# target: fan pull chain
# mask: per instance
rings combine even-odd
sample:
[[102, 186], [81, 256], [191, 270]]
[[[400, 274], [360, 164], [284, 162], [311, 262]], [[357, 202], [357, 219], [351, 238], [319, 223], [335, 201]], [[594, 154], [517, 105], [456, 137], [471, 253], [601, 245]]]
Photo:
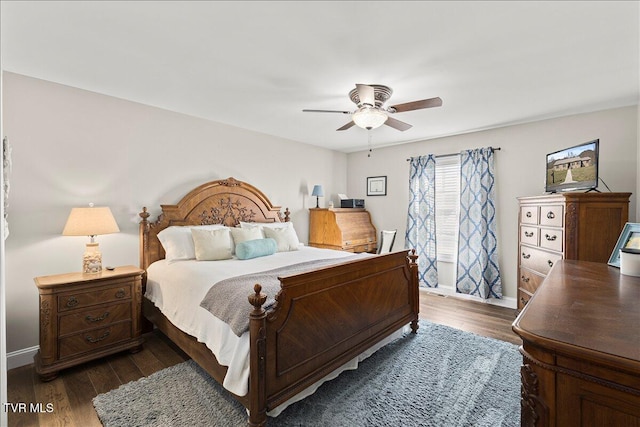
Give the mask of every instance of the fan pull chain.
[[372, 151], [372, 146], [371, 142], [372, 138], [372, 133], [370, 129], [367, 131], [368, 135], [368, 141], [369, 151], [368, 156], [370, 159]]

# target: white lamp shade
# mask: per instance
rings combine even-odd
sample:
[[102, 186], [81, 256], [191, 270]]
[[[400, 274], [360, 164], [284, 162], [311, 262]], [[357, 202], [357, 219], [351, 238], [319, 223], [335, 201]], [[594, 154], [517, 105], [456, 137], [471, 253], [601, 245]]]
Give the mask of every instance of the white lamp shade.
[[68, 218], [62, 234], [66, 236], [92, 236], [106, 234], [115, 233], [120, 231], [118, 226], [109, 207], [85, 207], [81, 208], [72, 208], [71, 212]]
[[322, 185], [314, 185], [313, 191], [312, 192], [312, 196], [321, 197], [325, 196], [324, 195], [323, 193], [323, 189]]
[[360, 127], [366, 129], [375, 129], [383, 125], [386, 121], [388, 117], [386, 113], [378, 109], [369, 107], [362, 107], [357, 111], [353, 114], [352, 119], [355, 124]]

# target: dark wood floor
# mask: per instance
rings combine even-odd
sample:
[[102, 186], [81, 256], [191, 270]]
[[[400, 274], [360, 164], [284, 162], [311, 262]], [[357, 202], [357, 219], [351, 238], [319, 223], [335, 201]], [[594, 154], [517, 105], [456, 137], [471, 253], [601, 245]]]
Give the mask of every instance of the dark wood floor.
[[[42, 383], [36, 375], [32, 364], [8, 371], [8, 400], [12, 403], [25, 402], [27, 406], [31, 403], [53, 403], [54, 411], [50, 413], [45, 412], [37, 413], [8, 411], [9, 426], [71, 426], [84, 427], [101, 426], [92, 404], [92, 399], [97, 395], [116, 388], [124, 384], [186, 360], [187, 356], [178, 349], [162, 334], [156, 332], [145, 335], [145, 342], [143, 350], [135, 354], [126, 352], [62, 371], [54, 381]], [[441, 296], [421, 291], [420, 317], [428, 320], [485, 336], [502, 340], [521, 345], [520, 339], [511, 331], [511, 325], [515, 317], [515, 310], [504, 308], [482, 303]]]

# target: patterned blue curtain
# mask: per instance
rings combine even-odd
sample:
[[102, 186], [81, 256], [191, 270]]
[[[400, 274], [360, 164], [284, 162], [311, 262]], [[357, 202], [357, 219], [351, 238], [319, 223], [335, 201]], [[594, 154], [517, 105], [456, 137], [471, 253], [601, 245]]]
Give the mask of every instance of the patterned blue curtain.
[[418, 258], [419, 282], [421, 286], [436, 287], [438, 283], [437, 270], [436, 243], [435, 196], [435, 159], [434, 155], [415, 157], [410, 159], [410, 173], [409, 182], [410, 196], [407, 220], [407, 227], [405, 241], [405, 247], [409, 249], [415, 248]]
[[493, 148], [484, 148], [461, 152], [461, 175], [460, 214], [457, 277], [456, 292], [479, 296], [484, 299], [502, 297], [502, 287], [498, 261], [496, 227], [495, 221], [496, 217], [494, 189], [494, 175]]

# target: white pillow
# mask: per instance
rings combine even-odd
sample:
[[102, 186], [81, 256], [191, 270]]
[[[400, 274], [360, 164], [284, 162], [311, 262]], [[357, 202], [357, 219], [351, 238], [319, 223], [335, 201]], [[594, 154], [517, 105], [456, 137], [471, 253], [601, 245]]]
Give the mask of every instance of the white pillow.
[[263, 235], [263, 238], [268, 237], [263, 233], [265, 228], [277, 229], [288, 228], [293, 228], [292, 222], [275, 222], [271, 223], [249, 222], [240, 222], [240, 227], [246, 229], [257, 228], [261, 230]]
[[195, 259], [195, 249], [191, 232], [191, 228], [200, 229], [215, 229], [224, 228], [224, 226], [219, 224], [214, 225], [194, 226], [170, 226], [159, 232], [157, 236], [165, 251], [165, 259], [170, 262], [181, 260]]
[[267, 238], [272, 238], [276, 241], [277, 245], [277, 251], [280, 252], [294, 251], [299, 250], [299, 240], [293, 227], [285, 228], [272, 228], [266, 227], [262, 229], [264, 233]]
[[235, 253], [235, 245], [245, 241], [251, 240], [260, 239], [264, 238], [263, 234], [260, 228], [239, 228], [230, 228], [231, 235], [233, 239], [232, 253], [236, 254]]
[[222, 260], [232, 258], [232, 242], [230, 233], [228, 228], [210, 229], [200, 229], [192, 228], [191, 230], [195, 251], [195, 258], [200, 261]]

